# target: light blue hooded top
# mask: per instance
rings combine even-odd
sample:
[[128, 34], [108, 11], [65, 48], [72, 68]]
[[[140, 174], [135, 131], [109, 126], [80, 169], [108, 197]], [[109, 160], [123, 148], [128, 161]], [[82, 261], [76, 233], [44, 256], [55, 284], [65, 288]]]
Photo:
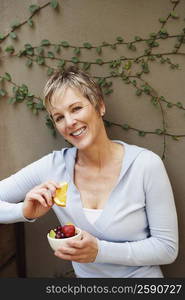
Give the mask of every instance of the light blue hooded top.
[[18, 172], [5, 179], [0, 182], [0, 223], [10, 223], [28, 221], [24, 217], [22, 211], [22, 206], [26, 193], [36, 186], [48, 180], [52, 180], [57, 182], [66, 181], [69, 183], [67, 195], [67, 206], [64, 208], [53, 204], [53, 209], [61, 224], [72, 222], [78, 227], [88, 232], [97, 238], [98, 242], [98, 253], [94, 263], [82, 263], [72, 262], [77, 277], [88, 278], [126, 278], [135, 277], [139, 278], [152, 277], [163, 277], [161, 270], [160, 265], [172, 263], [176, 259], [178, 252], [178, 228], [177, 217], [173, 194], [170, 182], [164, 165], [160, 157], [150, 150], [120, 141], [113, 141], [125, 145], [125, 156], [123, 160], [120, 175], [115, 186], [110, 194], [100, 215], [93, 225], [91, 224], [86, 217], [83, 210], [80, 194], [73, 180], [75, 160], [77, 152], [75, 147], [69, 148], [65, 148], [59, 151], [54, 151], [22, 169]]

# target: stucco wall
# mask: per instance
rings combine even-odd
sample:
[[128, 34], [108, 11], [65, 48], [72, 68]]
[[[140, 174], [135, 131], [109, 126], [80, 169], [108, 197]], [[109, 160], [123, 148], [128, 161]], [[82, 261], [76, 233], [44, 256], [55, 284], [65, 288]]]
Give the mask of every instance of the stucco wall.
[[[136, 36], [147, 37], [149, 33], [158, 31], [160, 25], [158, 21], [158, 17], [166, 17], [172, 7], [171, 0], [113, 0], [77, 0], [59, 1], [60, 7], [59, 12], [47, 7], [34, 17], [35, 27], [24, 26], [17, 30], [18, 40], [13, 42], [8, 38], [3, 44], [3, 48], [7, 45], [14, 43], [16, 49], [21, 49], [27, 42], [37, 46], [44, 39], [48, 39], [53, 43], [64, 39], [73, 45], [82, 45], [84, 41], [97, 45], [102, 44], [103, 41], [114, 42], [117, 36], [123, 36], [125, 41], [131, 41]], [[64, 140], [60, 137], [54, 139], [50, 134], [44, 123], [44, 113], [34, 117], [24, 104], [14, 106], [8, 104], [3, 97], [0, 101], [0, 112], [1, 116], [0, 131], [1, 140], [0, 145], [0, 158], [1, 162], [0, 179], [4, 178], [12, 173], [53, 150], [60, 149], [66, 145]], [[114, 93], [105, 97], [107, 110], [105, 118], [114, 122], [122, 124], [127, 123], [134, 127], [151, 131], [162, 127], [162, 121], [159, 108], [153, 107], [146, 95], [139, 98], [135, 95], [135, 90], [120, 80], [113, 79]], [[63, 262], [53, 256], [45, 237], [48, 229], [57, 223], [56, 218], [52, 212], [32, 224], [25, 224], [26, 236], [27, 277], [50, 277], [62, 275], [71, 265]], [[185, 164], [184, 155], [185, 137], [176, 142], [167, 136], [166, 141], [166, 158], [164, 162], [170, 178], [174, 192], [179, 221], [180, 241], [180, 252], [178, 258], [173, 264], [163, 267], [166, 277], [185, 277], [185, 272], [185, 237], [184, 233], [185, 223], [185, 205], [184, 196], [185, 192], [184, 177]], [[180, 55], [173, 58], [174, 62], [180, 64], [180, 70], [169, 70], [169, 66], [164, 66], [156, 62], [151, 65], [151, 72], [143, 77], [155, 88], [158, 93], [174, 103], [181, 101], [185, 107], [185, 86], [184, 82], [185, 74], [185, 57]], [[26, 83], [32, 92], [42, 97], [42, 90], [47, 77], [45, 69], [37, 65], [29, 69], [23, 64], [24, 59], [7, 56], [1, 63], [0, 75], [9, 71], [17, 83]], [[27, 7], [31, 4], [43, 5], [46, 1], [0, 0], [0, 25], [1, 31], [7, 32], [10, 22], [17, 18], [22, 21], [29, 15]], [[150, 134], [140, 138], [136, 131], [124, 131], [118, 127], [112, 127], [107, 131], [111, 139], [121, 139], [129, 143], [149, 148], [161, 156], [163, 149], [163, 137]], [[164, 107], [167, 126], [168, 131], [174, 134], [185, 134], [185, 125], [184, 112], [174, 108], [170, 110]], [[180, 1], [177, 11], [182, 20], [171, 20], [168, 24], [168, 29], [171, 34], [176, 34], [182, 28], [185, 8], [185, 1]], [[132, 53], [125, 47], [119, 47], [116, 52], [111, 49], [106, 49], [101, 56], [106, 60], [112, 60], [122, 55], [127, 56], [139, 55], [136, 53]], [[107, 67], [93, 66], [91, 70], [92, 75], [105, 76], [107, 72]], [[95, 51], [85, 50], [82, 58], [93, 61], [97, 58]], [[169, 41], [162, 41], [161, 50], [165, 52], [173, 43]], [[74, 56], [71, 50], [62, 49], [62, 54], [66, 59]], [[143, 48], [142, 44], [138, 49], [142, 54]], [[185, 46], [183, 45], [180, 52], [185, 52]]]

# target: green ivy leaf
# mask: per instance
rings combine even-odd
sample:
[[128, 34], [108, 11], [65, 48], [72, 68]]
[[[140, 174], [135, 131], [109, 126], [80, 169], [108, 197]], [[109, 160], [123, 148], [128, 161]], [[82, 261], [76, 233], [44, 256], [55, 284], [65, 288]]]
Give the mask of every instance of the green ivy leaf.
[[96, 50], [96, 52], [100, 55], [102, 52], [102, 47], [97, 47]]
[[4, 79], [8, 81], [11, 81], [11, 75], [10, 74], [6, 72], [4, 76]]
[[106, 79], [104, 78], [99, 78], [97, 82], [97, 84], [101, 87], [106, 83]]
[[33, 107], [32, 110], [33, 114], [36, 115], [38, 114], [38, 112], [37, 108]]
[[32, 4], [34, 5], [30, 5], [29, 8], [29, 10], [32, 14], [39, 10], [40, 8], [40, 6], [36, 5]]
[[45, 39], [41, 41], [41, 46], [49, 46], [51, 44], [49, 40]]
[[33, 46], [30, 44], [28, 43], [24, 45], [25, 49], [33, 49]]
[[129, 70], [131, 68], [132, 64], [132, 62], [130, 60], [126, 62], [124, 66], [124, 69]]
[[103, 60], [101, 59], [96, 59], [96, 63], [100, 65], [104, 64], [103, 63]]
[[142, 94], [142, 90], [141, 89], [137, 89], [136, 91], [136, 95], [139, 96]]
[[34, 94], [33, 94], [29, 92], [28, 92], [27, 96], [29, 99], [33, 99], [34, 98]]
[[155, 130], [156, 134], [161, 135], [163, 132], [163, 130], [159, 129], [157, 129]]
[[64, 67], [65, 65], [65, 60], [59, 60], [58, 65], [56, 65], [60, 68]]
[[32, 101], [28, 100], [26, 102], [26, 106], [31, 109], [33, 107], [34, 103]]
[[121, 43], [125, 40], [120, 36], [119, 36], [115, 39], [120, 43]]
[[128, 43], [127, 46], [128, 49], [135, 51], [136, 50], [136, 46], [131, 43]]
[[137, 85], [137, 81], [134, 79], [133, 81], [132, 79], [132, 83], [135, 87]]
[[167, 106], [168, 108], [172, 108], [173, 106], [173, 104], [172, 103], [168, 103]]
[[11, 54], [16, 50], [14, 48], [11, 44], [9, 47], [8, 45], [5, 49], [5, 52], [7, 52]]
[[61, 41], [61, 43], [60, 44], [64, 47], [69, 47], [69, 43], [66, 41]]
[[[151, 100], [152, 104], [155, 106], [159, 105], [158, 104], [157, 97], [152, 97]], [[150, 91], [147, 93], [146, 91], [146, 94], [151, 94], [150, 93]]]
[[151, 53], [151, 49], [145, 49], [144, 52], [145, 55], [150, 55]]
[[89, 49], [93, 48], [92, 47], [92, 45], [90, 43], [86, 42], [82, 45], [86, 48]]
[[148, 35], [152, 38], [155, 38], [157, 35], [157, 33], [153, 32]]
[[75, 47], [74, 52], [75, 55], [79, 55], [81, 51], [79, 47]]
[[179, 17], [179, 15], [175, 12], [173, 10], [170, 14], [173, 19], [178, 19]]
[[142, 66], [142, 69], [144, 73], [149, 73], [149, 69], [148, 64], [147, 62], [143, 62], [141, 66]]
[[20, 24], [21, 23], [17, 20], [15, 20], [10, 24], [12, 25], [10, 25], [12, 29], [13, 29], [17, 28]]
[[166, 29], [164, 28], [162, 28], [159, 33], [161, 38], [165, 39], [166, 38], [168, 37], [168, 33]]
[[34, 24], [32, 19], [30, 17], [30, 20], [29, 18], [27, 22], [30, 27], [33, 27]]
[[72, 59], [71, 59], [74, 64], [78, 63], [79, 61], [78, 57], [72, 57]]
[[141, 41], [143, 39], [141, 37], [137, 36], [134, 37], [135, 41]]
[[4, 89], [0, 89], [0, 96], [3, 97], [6, 95], [6, 91]]
[[146, 135], [147, 134], [143, 131], [140, 131], [138, 132], [139, 136], [143, 136], [142, 137]]
[[129, 130], [130, 126], [129, 125], [125, 123], [125, 124], [122, 125], [122, 129], [127, 130]]
[[176, 141], [179, 141], [179, 137], [175, 136], [172, 136], [172, 139]]
[[44, 110], [45, 108], [43, 104], [43, 101], [41, 100], [40, 99], [38, 103], [35, 103], [35, 108], [37, 108], [39, 110]]
[[106, 127], [110, 128], [112, 125], [112, 123], [111, 122], [107, 120], [103, 120]]
[[52, 0], [50, 3], [51, 7], [55, 9], [58, 7], [58, 1], [56, 0]]
[[164, 18], [159, 18], [159, 22], [161, 23], [165, 23], [166, 21], [166, 19]]
[[165, 28], [163, 28], [159, 31], [163, 34], [167, 34], [167, 29]]
[[18, 90], [18, 87], [14, 86], [13, 85], [12, 90], [13, 94], [16, 94]]
[[16, 98], [14, 97], [10, 97], [12, 98], [9, 98], [7, 102], [9, 103], [7, 104], [12, 104], [16, 103]]
[[60, 45], [55, 45], [54, 47], [54, 51], [57, 53], [59, 53], [61, 49]]
[[32, 61], [31, 59], [27, 59], [26, 64], [27, 67], [31, 67], [33, 62]]
[[47, 75], [50, 76], [54, 73], [54, 69], [49, 67], [47, 70]]
[[103, 87], [102, 88], [106, 86], [107, 85], [106, 80], [105, 78], [101, 78], [103, 79], [99, 82], [99, 86]]
[[14, 32], [10, 32], [9, 35], [12, 39], [16, 39], [17, 37], [16, 33]]
[[183, 108], [183, 106], [181, 102], [177, 102], [176, 106], [180, 108]]
[[36, 61], [38, 65], [44, 65], [45, 61], [44, 57], [40, 56], [37, 56]]
[[113, 91], [113, 89], [106, 89], [104, 92], [105, 95], [108, 95], [112, 93]]
[[86, 62], [84, 62], [83, 65], [83, 70], [85, 70], [85, 71], [89, 69], [91, 65], [90, 63]]
[[3, 40], [5, 38], [3, 34], [0, 33], [0, 40]]
[[53, 52], [49, 51], [48, 52], [48, 57], [51, 58], [55, 58], [55, 56]]
[[23, 84], [22, 84], [20, 88], [19, 86], [19, 92], [24, 95], [27, 95], [28, 93], [28, 89], [27, 85]]
[[44, 48], [42, 47], [37, 47], [36, 49], [36, 53], [40, 56], [42, 56], [44, 53]]
[[26, 54], [32, 56], [34, 55], [34, 49], [33, 48], [31, 49], [32, 48], [26, 50]]
[[128, 76], [127, 75], [123, 75], [122, 78], [122, 80], [126, 81], [127, 79], [128, 81]]
[[159, 45], [159, 43], [155, 41], [153, 44], [154, 47], [158, 47]]

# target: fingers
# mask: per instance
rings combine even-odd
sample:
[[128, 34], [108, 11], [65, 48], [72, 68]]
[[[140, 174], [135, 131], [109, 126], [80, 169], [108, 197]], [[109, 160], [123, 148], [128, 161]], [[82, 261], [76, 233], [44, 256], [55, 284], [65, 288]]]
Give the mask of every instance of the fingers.
[[51, 207], [53, 204], [53, 198], [55, 194], [57, 188], [61, 186], [57, 183], [53, 181], [47, 181], [49, 182], [42, 183], [42, 184], [37, 186], [30, 191], [26, 196], [26, 200], [37, 200], [42, 206], [47, 207]]
[[54, 252], [55, 256], [59, 257], [60, 259], [72, 261], [76, 261], [81, 262], [83, 261], [85, 256], [84, 255], [84, 254], [79, 252], [79, 250], [71, 248], [63, 247], [62, 248]]
[[65, 247], [61, 248], [61, 249], [54, 252], [55, 256], [56, 256], [61, 259], [65, 260], [78, 262], [83, 263], [89, 263], [93, 261], [89, 255], [84, 251], [79, 250], [70, 248], [63, 248]]
[[38, 187], [43, 188], [50, 190], [53, 197], [55, 194], [55, 192], [57, 188], [60, 188], [60, 185], [57, 183], [53, 181], [50, 181], [46, 182], [42, 184]]
[[68, 245], [71, 247], [77, 248], [78, 249], [82, 249], [85, 245], [87, 243], [81, 240], [78, 241], [68, 241]]
[[53, 202], [52, 199], [52, 192], [49, 190], [45, 189], [42, 189], [38, 190], [38, 192], [39, 193], [43, 196], [45, 200], [47, 205], [50, 206], [51, 206]]
[[44, 198], [40, 195], [36, 193], [32, 193], [29, 197], [30, 200], [35, 200], [39, 202], [42, 206], [47, 207], [48, 207], [48, 205], [45, 199], [46, 198]]

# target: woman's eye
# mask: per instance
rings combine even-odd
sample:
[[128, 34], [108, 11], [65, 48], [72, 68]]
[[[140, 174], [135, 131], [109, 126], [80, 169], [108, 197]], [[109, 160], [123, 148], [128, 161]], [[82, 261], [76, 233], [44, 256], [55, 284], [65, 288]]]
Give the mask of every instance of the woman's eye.
[[58, 116], [55, 120], [55, 122], [58, 122], [62, 120], [63, 118], [63, 116]]
[[80, 106], [76, 106], [78, 107], [75, 107], [71, 110], [74, 112], [80, 111], [79, 110], [83, 107]]

